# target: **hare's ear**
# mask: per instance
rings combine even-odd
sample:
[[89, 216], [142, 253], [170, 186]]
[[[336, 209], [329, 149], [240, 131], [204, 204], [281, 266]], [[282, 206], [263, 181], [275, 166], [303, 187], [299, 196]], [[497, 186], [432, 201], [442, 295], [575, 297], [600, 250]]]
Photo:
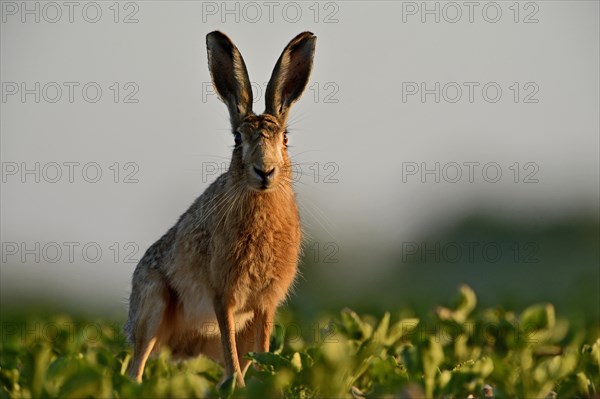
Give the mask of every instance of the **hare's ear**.
[[206, 37], [209, 69], [214, 87], [222, 101], [226, 104], [229, 110], [231, 122], [234, 130], [244, 117], [252, 113], [253, 96], [247, 70], [243, 59], [238, 49], [224, 33], [217, 31], [209, 33]]
[[285, 124], [290, 107], [300, 96], [304, 90], [308, 82], [312, 67], [316, 41], [316, 37], [310, 32], [303, 32], [290, 41], [282, 53], [276, 64], [266, 90], [266, 109], [265, 113], [275, 116]]

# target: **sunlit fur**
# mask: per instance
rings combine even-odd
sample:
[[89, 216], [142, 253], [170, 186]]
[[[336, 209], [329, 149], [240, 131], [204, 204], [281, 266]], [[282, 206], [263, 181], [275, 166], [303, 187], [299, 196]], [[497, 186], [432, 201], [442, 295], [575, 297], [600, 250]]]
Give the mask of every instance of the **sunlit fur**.
[[[234, 148], [229, 170], [216, 179], [180, 218], [175, 225], [146, 251], [133, 274], [128, 319], [125, 328], [135, 354], [128, 370], [132, 378], [141, 381], [145, 363], [150, 353], [166, 345], [177, 356], [189, 357], [204, 353], [225, 365], [224, 380], [235, 375], [238, 385], [244, 385], [243, 375], [250, 362], [243, 356], [249, 351], [267, 351], [275, 309], [285, 298], [295, 277], [300, 253], [301, 233], [298, 210], [291, 182], [291, 164], [284, 141], [286, 118], [265, 114], [256, 116], [251, 112], [246, 115], [232, 115], [233, 131], [241, 133], [242, 143]], [[253, 167], [265, 170], [275, 168], [272, 178], [264, 188]], [[228, 104], [230, 110], [237, 108]]]

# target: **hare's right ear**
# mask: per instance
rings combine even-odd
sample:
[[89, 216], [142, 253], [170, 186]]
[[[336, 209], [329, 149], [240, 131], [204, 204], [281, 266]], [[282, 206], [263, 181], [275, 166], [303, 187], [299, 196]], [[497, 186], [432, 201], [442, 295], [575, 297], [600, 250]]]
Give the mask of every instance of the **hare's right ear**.
[[252, 107], [253, 99], [252, 90], [247, 71], [244, 61], [238, 49], [224, 33], [217, 31], [213, 31], [206, 36], [209, 68], [214, 87], [222, 101], [226, 104], [228, 108], [233, 129], [235, 130], [244, 117], [252, 113]]
[[312, 67], [316, 41], [316, 37], [310, 32], [303, 32], [290, 41], [282, 53], [276, 64], [266, 90], [265, 101], [266, 99], [266, 109], [265, 113], [276, 116], [284, 125], [289, 111], [292, 104], [297, 101], [307, 85], [310, 75]]

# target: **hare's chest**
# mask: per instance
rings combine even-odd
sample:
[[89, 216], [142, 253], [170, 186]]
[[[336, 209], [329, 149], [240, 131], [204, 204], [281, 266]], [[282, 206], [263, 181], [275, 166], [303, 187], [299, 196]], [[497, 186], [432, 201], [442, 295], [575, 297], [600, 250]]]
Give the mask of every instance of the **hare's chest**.
[[295, 267], [298, 261], [298, 256], [300, 248], [300, 236], [295, 231], [285, 230], [261, 230], [258, 229], [240, 234], [238, 244], [233, 252], [232, 262], [232, 266], [235, 267], [240, 278], [248, 279], [252, 282], [264, 286], [271, 280], [279, 275], [282, 270], [291, 267]]
[[[269, 290], [283, 291], [283, 297], [287, 291], [287, 282], [291, 280], [295, 274], [299, 258], [300, 248], [300, 230], [299, 225], [290, 224], [286, 225], [277, 224], [275, 225], [266, 223], [265, 229], [255, 225], [245, 230], [239, 230], [236, 241], [226, 262], [228, 270], [228, 276], [239, 297], [250, 298], [259, 295], [268, 295]], [[285, 285], [285, 289], [279, 286]]]

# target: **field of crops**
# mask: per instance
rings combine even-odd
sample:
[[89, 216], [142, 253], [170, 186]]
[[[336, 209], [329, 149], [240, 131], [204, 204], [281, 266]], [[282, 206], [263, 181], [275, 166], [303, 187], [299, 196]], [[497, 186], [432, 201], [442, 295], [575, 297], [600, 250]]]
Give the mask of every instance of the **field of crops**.
[[237, 396], [263, 398], [272, 397], [306, 398], [319, 397], [399, 397], [404, 398], [435, 397], [455, 398], [484, 397], [483, 388], [487, 383], [492, 387], [496, 398], [597, 397], [600, 390], [600, 334], [597, 326], [576, 326], [556, 313], [552, 304], [533, 305], [518, 314], [501, 308], [479, 309], [474, 291], [463, 285], [452, 305], [424, 315], [411, 314], [406, 309], [398, 313], [387, 313], [379, 319], [344, 309], [339, 314], [322, 318], [307, 326], [296, 323], [290, 313], [282, 313], [273, 334], [270, 353], [249, 354], [254, 364], [246, 375], [247, 388], [235, 391], [230, 383], [216, 389], [223, 368], [204, 357], [173, 363], [166, 351], [149, 360], [142, 385], [131, 382], [125, 372], [132, 355], [121, 329], [121, 323], [104, 320], [87, 320], [62, 314], [47, 314], [20, 320], [18, 316], [3, 316], [0, 354], [1, 398], [100, 397], [218, 397]]

